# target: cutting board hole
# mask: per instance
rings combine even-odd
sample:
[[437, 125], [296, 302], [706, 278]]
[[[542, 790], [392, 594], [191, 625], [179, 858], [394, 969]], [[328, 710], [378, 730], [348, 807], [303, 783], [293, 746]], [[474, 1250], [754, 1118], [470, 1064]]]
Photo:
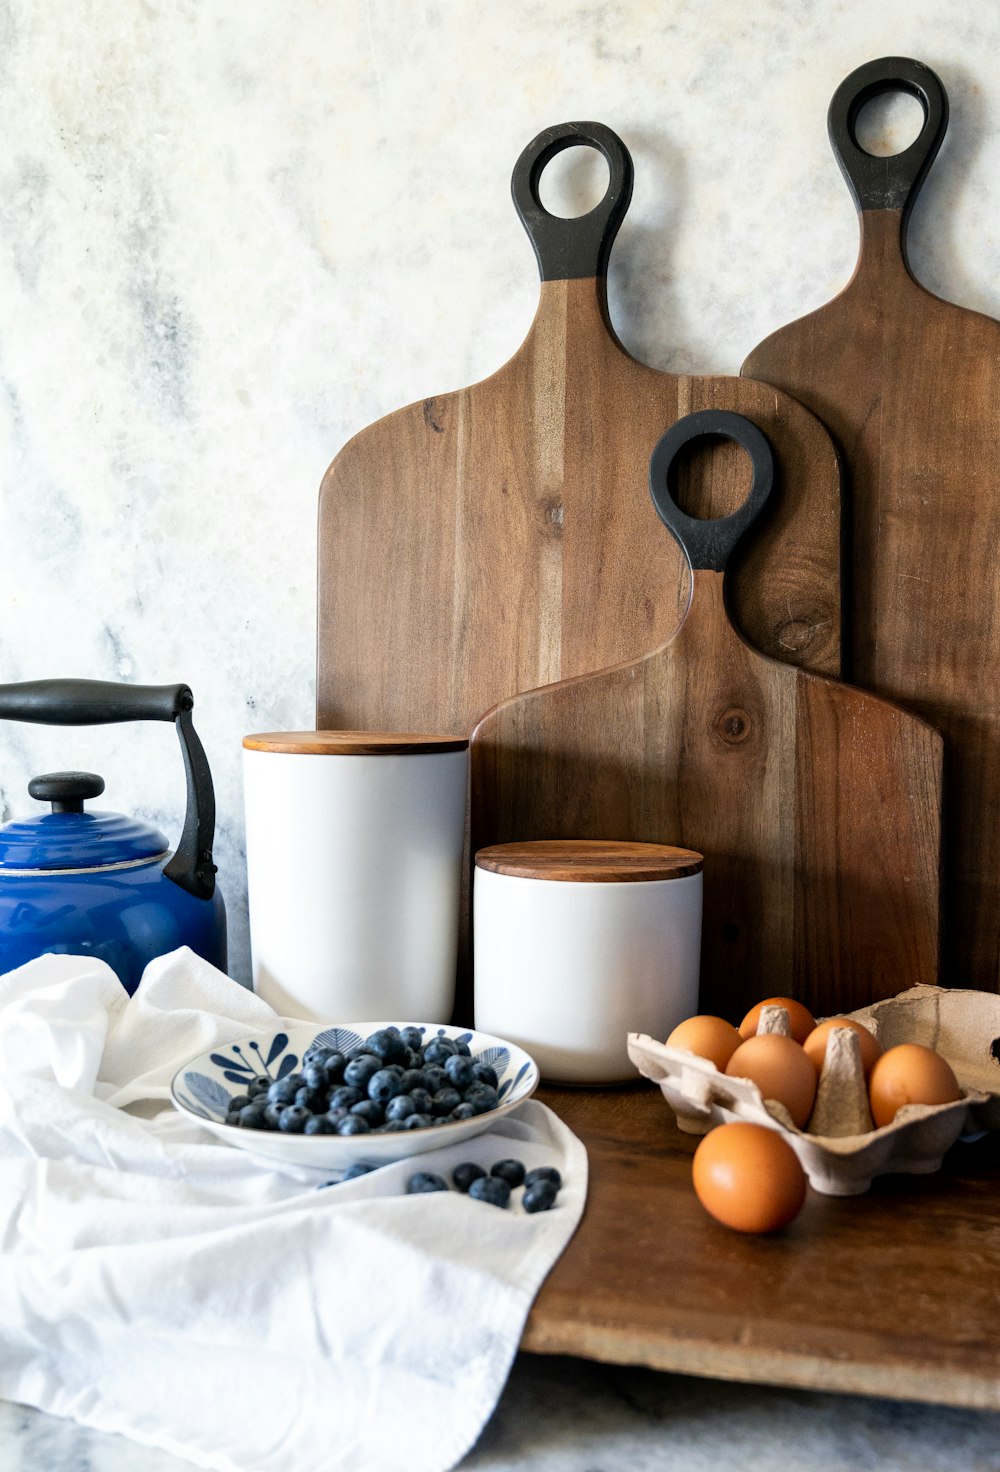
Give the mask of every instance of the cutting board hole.
[[752, 480], [752, 467], [750, 457], [743, 448], [727, 437], [714, 435], [703, 435], [681, 447], [670, 468], [668, 488], [676, 504], [689, 516], [701, 519], [713, 519], [729, 516], [737, 510], [749, 496]]
[[889, 157], [902, 153], [916, 140], [923, 128], [925, 120], [924, 109], [919, 99], [903, 90], [885, 93], [870, 99], [859, 111], [854, 127], [855, 141], [863, 151], [874, 157]]
[[551, 214], [560, 218], [573, 219], [588, 213], [598, 205], [607, 193], [611, 181], [608, 163], [600, 152], [589, 146], [574, 146], [560, 152], [546, 166], [541, 175], [538, 185], [539, 198], [544, 208]]

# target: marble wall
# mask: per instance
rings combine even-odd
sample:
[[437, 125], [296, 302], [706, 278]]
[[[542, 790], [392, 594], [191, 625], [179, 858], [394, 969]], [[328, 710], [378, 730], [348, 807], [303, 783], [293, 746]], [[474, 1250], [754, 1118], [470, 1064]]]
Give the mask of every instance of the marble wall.
[[[836, 84], [860, 62], [890, 53], [919, 57], [940, 73], [953, 104], [949, 136], [913, 217], [911, 262], [923, 283], [956, 302], [1000, 316], [1000, 7], [951, 0], [555, 0], [0, 0], [0, 680], [67, 674], [146, 682], [189, 681], [218, 788], [218, 859], [231, 913], [233, 974], [248, 976], [239, 743], [244, 732], [312, 724], [316, 491], [326, 465], [351, 434], [398, 405], [487, 376], [515, 350], [529, 326], [538, 292], [534, 259], [509, 201], [509, 175], [521, 147], [545, 125], [580, 117], [605, 121], [625, 139], [637, 165], [633, 203], [613, 258], [609, 288], [614, 325], [631, 352], [662, 370], [733, 372], [762, 335], [828, 299], [849, 277], [857, 243], [854, 209], [826, 142], [825, 111]], [[65, 731], [10, 725], [0, 728], [0, 818], [28, 812], [28, 776], [54, 767], [90, 767], [107, 777], [106, 807], [139, 812], [178, 834], [184, 785], [173, 733], [157, 726]], [[588, 202], [599, 172], [564, 155], [545, 182], [550, 203], [567, 212]], [[901, 101], [882, 108], [872, 127], [904, 141], [911, 109]]]

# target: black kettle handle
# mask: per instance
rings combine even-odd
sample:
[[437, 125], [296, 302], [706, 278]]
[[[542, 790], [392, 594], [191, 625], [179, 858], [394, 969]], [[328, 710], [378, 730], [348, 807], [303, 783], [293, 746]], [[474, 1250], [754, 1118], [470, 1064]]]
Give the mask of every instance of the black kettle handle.
[[[738, 413], [720, 410], [706, 410], [687, 415], [668, 428], [652, 452], [649, 469], [649, 486], [656, 513], [672, 533], [694, 570], [724, 571], [731, 555], [745, 533], [761, 514], [771, 494], [774, 474], [773, 457], [768, 440], [756, 424]], [[728, 517], [709, 519], [694, 518], [683, 512], [674, 499], [669, 484], [671, 467], [680, 450], [690, 441], [709, 436], [722, 437], [737, 442], [747, 453], [751, 462], [752, 476], [749, 494], [740, 507]]]
[[148, 686], [78, 679], [54, 679], [0, 685], [0, 719], [63, 726], [81, 726], [149, 720], [172, 721], [176, 727], [185, 768], [187, 800], [183, 832], [177, 848], [164, 870], [168, 877], [196, 898], [209, 899], [214, 895], [216, 868], [212, 854], [215, 826], [215, 796], [208, 760], [192, 723], [193, 693], [187, 684]]
[[[869, 62], [853, 71], [836, 90], [828, 112], [828, 130], [832, 149], [859, 210], [901, 210], [905, 221], [940, 148], [947, 129], [949, 112], [947, 94], [938, 76], [923, 63], [904, 57], [886, 57]], [[887, 157], [873, 156], [859, 146], [855, 127], [862, 107], [875, 97], [900, 90], [918, 99], [924, 112], [924, 124], [916, 139], [901, 153]]]
[[[542, 282], [606, 276], [611, 249], [632, 198], [633, 160], [621, 139], [608, 126], [595, 122], [570, 122], [545, 129], [524, 149], [515, 166], [511, 186], [513, 202], [536, 255]], [[582, 217], [567, 219], [552, 214], [542, 205], [538, 187], [542, 171], [557, 154], [573, 146], [589, 146], [602, 153], [609, 167], [609, 184], [603, 199]]]

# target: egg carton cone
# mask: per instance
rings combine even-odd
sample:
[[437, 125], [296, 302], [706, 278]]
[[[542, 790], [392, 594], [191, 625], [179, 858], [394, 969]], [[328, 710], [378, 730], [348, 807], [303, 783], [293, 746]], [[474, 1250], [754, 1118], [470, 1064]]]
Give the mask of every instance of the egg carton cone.
[[[833, 1032], [813, 1111], [804, 1131], [796, 1128], [783, 1104], [765, 1099], [752, 1081], [723, 1074], [711, 1062], [642, 1034], [629, 1034], [627, 1044], [630, 1058], [639, 1073], [657, 1083], [683, 1131], [702, 1135], [720, 1123], [750, 1120], [778, 1130], [788, 1139], [815, 1190], [836, 1197], [863, 1194], [876, 1176], [893, 1173], [924, 1174], [939, 1170], [944, 1154], [957, 1139], [1000, 1126], [1000, 995], [919, 985], [897, 996], [846, 1015], [871, 1029], [884, 1050], [906, 1041], [935, 1048], [953, 1067], [963, 1098], [943, 1105], [906, 1105], [889, 1125], [872, 1129], [857, 1040], [847, 1031]], [[769, 1019], [768, 1031], [783, 1031], [780, 1019]]]

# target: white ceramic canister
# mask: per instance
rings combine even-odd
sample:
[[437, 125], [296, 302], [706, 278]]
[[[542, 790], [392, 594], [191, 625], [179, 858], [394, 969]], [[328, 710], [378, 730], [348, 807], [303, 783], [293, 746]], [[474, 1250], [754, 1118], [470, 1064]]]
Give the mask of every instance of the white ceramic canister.
[[663, 1041], [680, 1021], [697, 1012], [702, 910], [702, 856], [689, 850], [655, 844], [573, 840], [500, 844], [477, 852], [474, 879], [474, 979], [476, 1027], [514, 1041], [534, 1057], [545, 1080], [561, 1083], [599, 1085], [634, 1080], [637, 1072], [627, 1056], [627, 1033], [643, 1032]]
[[468, 741], [454, 736], [324, 732], [267, 733], [244, 737], [244, 784], [251, 945], [254, 989], [282, 1015], [318, 1020], [398, 1018], [416, 1022], [448, 1022], [454, 1002], [468, 772]]

